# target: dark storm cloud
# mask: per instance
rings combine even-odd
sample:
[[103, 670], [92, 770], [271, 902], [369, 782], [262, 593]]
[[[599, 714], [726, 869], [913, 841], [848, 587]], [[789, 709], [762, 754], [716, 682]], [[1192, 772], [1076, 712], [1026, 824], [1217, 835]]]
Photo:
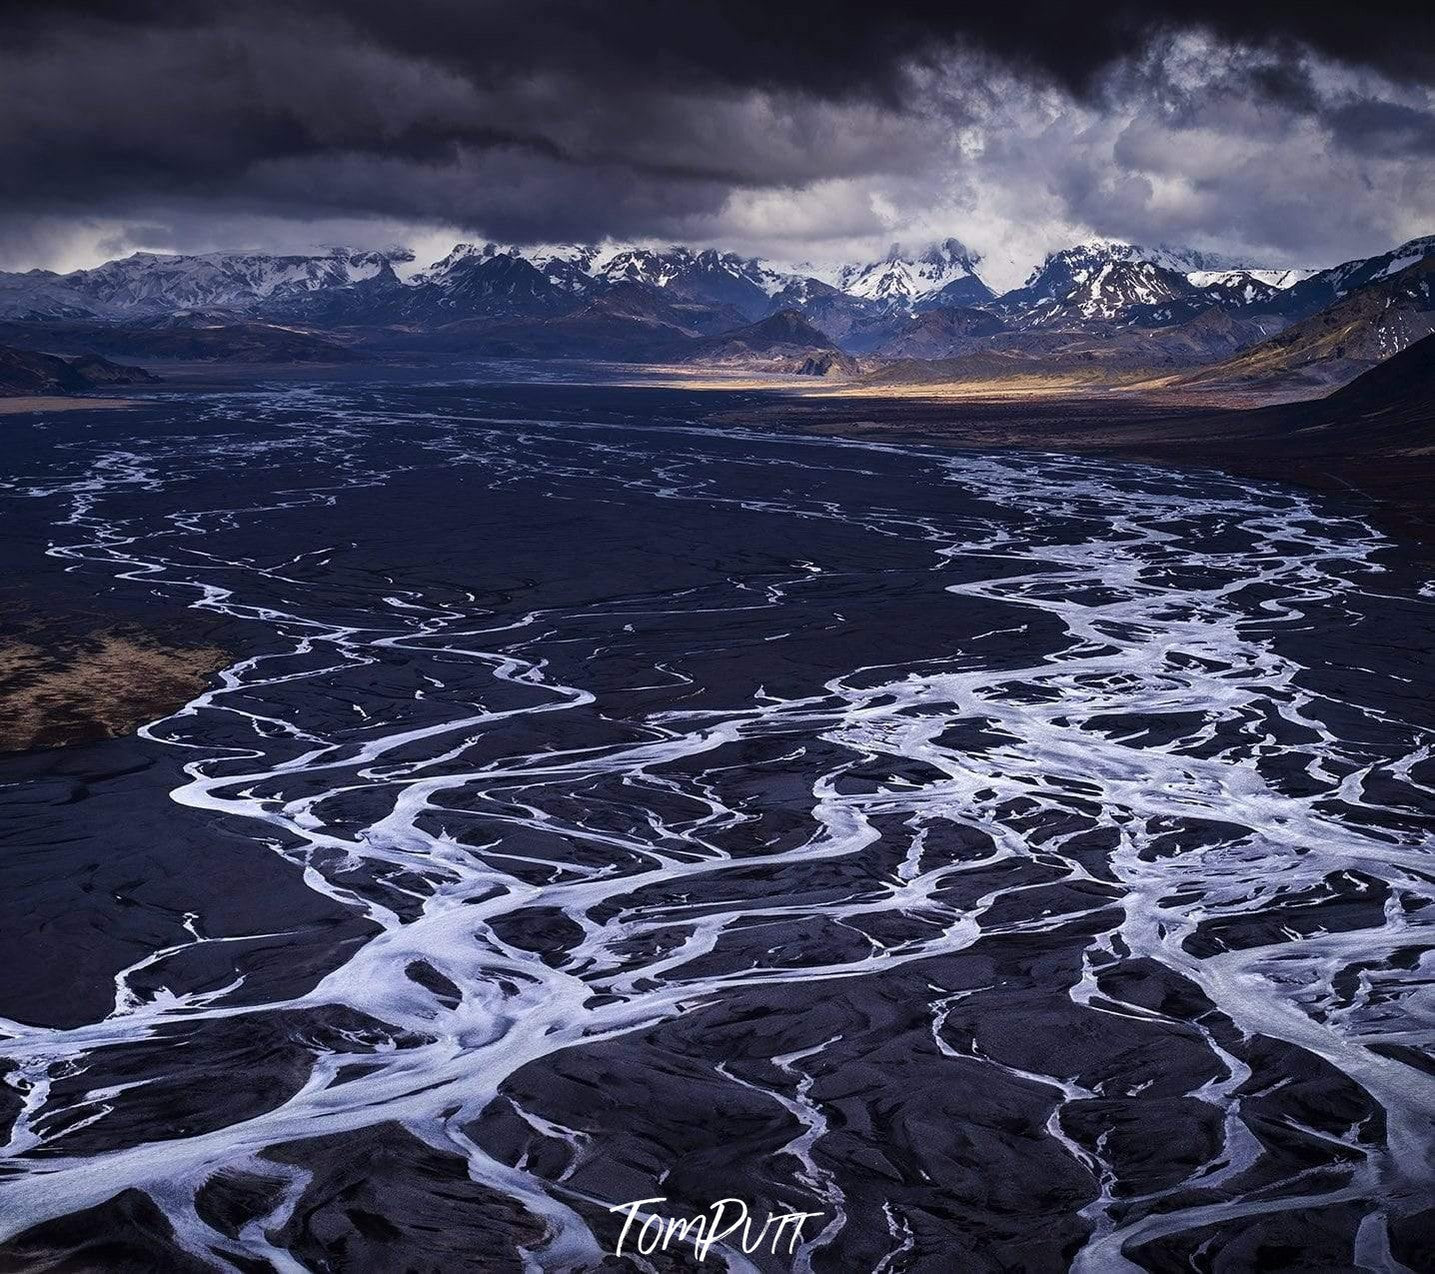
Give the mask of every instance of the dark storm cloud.
[[[1407, 4], [1325, 4], [1294, 0], [1130, 0], [1094, 5], [1035, 0], [1019, 5], [957, 5], [948, 0], [845, 4], [821, 0], [601, 0], [406, 0], [310, 0], [298, 9], [337, 18], [380, 47], [483, 75], [560, 70], [599, 80], [637, 71], [654, 83], [710, 82], [749, 87], [787, 88], [825, 95], [899, 91], [902, 68], [964, 44], [1076, 90], [1088, 90], [1099, 73], [1162, 31], [1202, 27], [1226, 41], [1289, 50], [1303, 45], [1333, 59], [1428, 83], [1435, 75], [1435, 21], [1428, 8]], [[15, 9], [10, 38], [33, 45], [83, 25], [191, 31], [243, 10], [261, 24], [269, 13], [293, 13], [295, 5], [254, 0], [246, 4], [160, 3], [153, 0], [23, 0]]]
[[[41, 240], [35, 221], [82, 217], [181, 228], [219, 215], [306, 218], [367, 215], [430, 225], [450, 224], [509, 239], [671, 236], [719, 222], [736, 194], [800, 191], [842, 180], [901, 185], [950, 163], [950, 137], [994, 108], [992, 82], [1054, 90], [1088, 111], [1110, 111], [1117, 90], [1162, 110], [1173, 128], [1201, 115], [1209, 85], [1170, 82], [1164, 51], [1184, 32], [1203, 32], [1223, 54], [1213, 73], [1222, 90], [1316, 120], [1340, 146], [1368, 144], [1381, 155], [1429, 153], [1428, 104], [1389, 102], [1316, 84], [1308, 56], [1419, 91], [1435, 81], [1435, 21], [1428, 13], [1295, 3], [1198, 3], [1188, 0], [1082, 5], [1037, 0], [1021, 5], [914, 3], [845, 5], [804, 0], [723, 0], [493, 3], [482, 0], [327, 0], [176, 4], [127, 0], [21, 2], [7, 6], [0, 72], [0, 237]], [[1139, 218], [1157, 194], [1142, 172], [1079, 172], [1079, 154], [1046, 183], [1087, 220], [1105, 198]], [[860, 225], [861, 213], [844, 208], [843, 225]]]
[[1397, 103], [1364, 100], [1346, 103], [1329, 113], [1331, 126], [1344, 145], [1386, 155], [1435, 154], [1435, 115]]

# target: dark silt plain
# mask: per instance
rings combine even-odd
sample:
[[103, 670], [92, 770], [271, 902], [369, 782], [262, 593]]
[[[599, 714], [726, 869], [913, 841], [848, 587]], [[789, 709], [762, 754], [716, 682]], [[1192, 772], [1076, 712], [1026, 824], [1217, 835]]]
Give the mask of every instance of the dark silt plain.
[[[81, 653], [96, 632], [215, 657], [189, 688], [118, 734], [0, 755], [0, 1117], [0, 1270], [116, 1271], [799, 1270], [838, 1272], [1435, 1270], [1435, 1035], [1429, 924], [1435, 909], [1435, 594], [1427, 549], [1359, 489], [1289, 485], [1210, 451], [1140, 458], [1027, 449], [940, 428], [940, 411], [739, 391], [471, 381], [359, 372], [137, 392], [132, 409], [7, 417], [0, 480], [8, 637], [39, 631]], [[665, 1214], [690, 1217], [726, 1195], [766, 1212], [816, 1212], [796, 1250], [616, 1257], [618, 1204], [662, 1196]]]

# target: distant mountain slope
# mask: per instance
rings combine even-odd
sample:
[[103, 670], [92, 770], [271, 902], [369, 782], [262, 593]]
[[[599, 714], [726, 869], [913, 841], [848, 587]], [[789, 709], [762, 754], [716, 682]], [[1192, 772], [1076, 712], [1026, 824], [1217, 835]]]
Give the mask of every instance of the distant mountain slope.
[[991, 337], [1006, 330], [1006, 324], [995, 314], [979, 309], [965, 307], [928, 310], [905, 320], [900, 328], [872, 348], [873, 355], [890, 358], [950, 358], [973, 352], [988, 345]]
[[972, 307], [982, 305], [994, 299], [995, 294], [983, 280], [973, 274], [949, 281], [940, 288], [917, 299], [911, 308], [917, 312], [946, 307]]
[[1271, 383], [1315, 387], [1341, 384], [1435, 332], [1435, 256], [1425, 256], [1390, 277], [1378, 276], [1330, 307], [1300, 321], [1234, 357], [1204, 368], [1183, 380], [1187, 384], [1236, 383]]
[[1280, 404], [1237, 415], [1229, 426], [1231, 434], [1265, 439], [1275, 446], [1286, 445], [1304, 455], [1402, 453], [1424, 456], [1427, 462], [1435, 461], [1435, 333], [1427, 336], [1322, 397], [1293, 404]]
[[1435, 234], [1411, 240], [1388, 252], [1367, 258], [1358, 258], [1315, 273], [1284, 291], [1273, 308], [1292, 318], [1305, 317], [1327, 308], [1362, 288], [1389, 278], [1406, 270], [1411, 266], [1435, 254]]
[[1124, 449], [1160, 459], [1205, 463], [1285, 481], [1301, 481], [1332, 490], [1342, 500], [1350, 500], [1353, 490], [1377, 496], [1380, 514], [1435, 546], [1435, 509], [1429, 495], [1435, 488], [1435, 335], [1428, 335], [1325, 396], [1251, 410], [1228, 410], [1159, 421], [1150, 427], [1133, 426], [1127, 439], [1116, 437]]
[[428, 350], [489, 358], [568, 359], [620, 362], [663, 361], [679, 356], [696, 337], [741, 327], [745, 316], [729, 307], [711, 307], [672, 298], [648, 286], [632, 282], [608, 286], [573, 309], [549, 316], [494, 322], [485, 318], [464, 319], [420, 332], [385, 333], [380, 342], [390, 348], [419, 351]]
[[28, 324], [0, 322], [0, 339], [36, 345], [67, 355], [94, 354], [146, 360], [223, 361], [262, 363], [333, 363], [353, 361], [360, 356], [346, 346], [322, 336], [290, 328], [237, 318], [199, 314], [183, 314], [121, 323], [84, 320]]
[[28, 320], [89, 317], [93, 311], [92, 303], [67, 282], [65, 276], [44, 270], [32, 270], [21, 273], [0, 273], [0, 319], [9, 318]]
[[1168, 378], [1230, 355], [1263, 339], [1267, 329], [1258, 317], [1243, 318], [1214, 308], [1184, 323], [1156, 330], [1127, 327], [1096, 331], [1062, 327], [1012, 328], [985, 311], [939, 311], [908, 320], [908, 328], [875, 350], [865, 382], [875, 385], [942, 384], [950, 386], [1020, 380], [1035, 386], [1044, 376], [1069, 387], [1079, 383], [1094, 385], [1134, 384], [1157, 375]]
[[[1435, 432], [1435, 334], [1425, 336], [1328, 396], [1326, 402], [1336, 408], [1354, 413], [1367, 420], [1397, 411], [1425, 423]], [[1421, 441], [1435, 440], [1423, 434]]]
[[895, 310], [879, 302], [852, 296], [829, 284], [810, 277], [802, 277], [790, 281], [772, 297], [773, 312], [793, 308], [828, 338], [849, 353], [862, 353], [874, 347], [901, 327], [907, 316], [904, 311]]
[[683, 362], [783, 373], [824, 376], [857, 374], [858, 364], [794, 310], [784, 310], [756, 323], [695, 342], [682, 355]]
[[158, 378], [140, 368], [128, 367], [91, 355], [70, 359], [8, 346], [0, 346], [0, 396], [61, 395], [84, 392], [109, 385], [154, 383]]

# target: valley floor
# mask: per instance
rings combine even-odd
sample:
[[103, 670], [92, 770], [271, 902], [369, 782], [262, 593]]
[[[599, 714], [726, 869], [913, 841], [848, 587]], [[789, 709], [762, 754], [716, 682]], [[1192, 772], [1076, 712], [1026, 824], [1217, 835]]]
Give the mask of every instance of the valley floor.
[[[198, 678], [137, 715], [184, 707], [132, 734], [0, 757], [0, 1160], [0, 1269], [614, 1271], [618, 1204], [661, 1196], [684, 1217], [725, 1196], [816, 1215], [798, 1254], [755, 1258], [759, 1274], [1016, 1269], [1047, 1271], [1423, 1268], [1435, 1212], [1429, 972], [1418, 954], [1432, 899], [1431, 573], [1368, 525], [1359, 503], [1213, 472], [1234, 456], [1352, 481], [1351, 439], [1395, 481], [1419, 467], [1420, 393], [1181, 417], [1151, 402], [965, 404], [584, 383], [572, 366], [484, 380], [453, 367], [166, 382], [137, 411], [14, 418], [0, 465], [0, 639], [46, 649], [50, 713], [103, 665], [167, 658], [150, 679]], [[1166, 447], [1172, 464], [1058, 454]]]
[[[1325, 398], [1303, 391], [1221, 385], [1178, 388], [1056, 376], [1013, 380], [887, 384], [772, 374], [737, 368], [541, 361], [440, 364], [444, 380], [476, 372], [478, 380], [689, 391], [696, 417], [718, 424], [963, 448], [1001, 448], [1108, 455], [1224, 471], [1245, 477], [1292, 483], [1366, 502], [1366, 513], [1389, 531], [1435, 547], [1435, 385], [1435, 338], [1427, 339]], [[240, 367], [184, 373], [197, 389], [207, 388], [216, 377], [251, 377], [261, 369]], [[282, 377], [375, 376], [373, 367], [359, 371], [282, 368]], [[389, 366], [383, 376], [406, 379], [413, 370]]]
[[251, 391], [280, 384], [412, 383], [417, 375], [443, 384], [546, 384], [691, 392], [697, 419], [838, 437], [868, 437], [946, 447], [1007, 448], [1111, 455], [1222, 470], [1243, 476], [1288, 482], [1369, 501], [1369, 514], [1389, 530], [1435, 546], [1435, 516], [1428, 493], [1435, 488], [1435, 407], [1428, 387], [1435, 351], [1422, 349], [1427, 341], [1399, 356], [1405, 367], [1375, 372], [1377, 402], [1342, 403], [1343, 391], [1329, 397], [1292, 398], [1267, 389], [1214, 386], [1177, 389], [1055, 377], [1016, 380], [890, 384], [774, 374], [743, 368], [541, 360], [480, 361], [434, 358], [343, 366], [233, 362], [147, 362], [161, 386], [133, 398], [0, 398], [0, 414], [126, 408], [153, 397]]

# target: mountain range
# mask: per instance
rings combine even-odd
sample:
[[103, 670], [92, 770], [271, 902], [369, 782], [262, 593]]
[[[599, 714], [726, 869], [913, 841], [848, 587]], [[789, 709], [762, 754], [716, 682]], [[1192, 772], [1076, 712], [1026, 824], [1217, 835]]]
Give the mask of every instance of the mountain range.
[[1166, 385], [1258, 382], [1273, 387], [1340, 384], [1435, 329], [1429, 270], [1435, 235], [1318, 271], [1267, 268], [1190, 250], [1097, 239], [1049, 254], [1019, 287], [998, 295], [981, 276], [981, 258], [953, 238], [910, 253], [895, 245], [879, 259], [829, 269], [789, 268], [717, 249], [551, 245], [535, 248], [462, 244], [422, 269], [408, 249], [334, 249], [315, 254], [214, 253], [189, 256], [140, 252], [84, 271], [0, 273], [0, 339], [54, 353], [140, 358], [323, 362], [428, 352], [491, 358], [569, 358], [623, 362], [710, 363], [835, 378], [876, 372], [883, 380], [985, 379], [1042, 370], [1163, 378]]

